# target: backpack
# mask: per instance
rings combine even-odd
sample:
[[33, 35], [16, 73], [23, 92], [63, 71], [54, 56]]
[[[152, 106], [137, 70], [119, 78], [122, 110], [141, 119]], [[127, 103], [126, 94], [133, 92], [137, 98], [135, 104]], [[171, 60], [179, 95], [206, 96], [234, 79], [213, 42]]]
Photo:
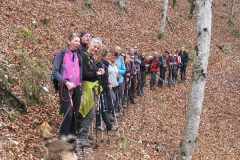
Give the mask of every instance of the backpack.
[[[58, 86], [58, 82], [53, 76], [51, 72], [51, 80], [50, 80], [53, 84], [55, 91], [56, 93], [59, 89]], [[55, 58], [57, 54], [57, 53], [61, 54], [61, 61], [60, 66], [62, 63], [65, 52], [65, 50], [62, 50], [58, 52], [53, 55], [52, 64], [53, 65]]]

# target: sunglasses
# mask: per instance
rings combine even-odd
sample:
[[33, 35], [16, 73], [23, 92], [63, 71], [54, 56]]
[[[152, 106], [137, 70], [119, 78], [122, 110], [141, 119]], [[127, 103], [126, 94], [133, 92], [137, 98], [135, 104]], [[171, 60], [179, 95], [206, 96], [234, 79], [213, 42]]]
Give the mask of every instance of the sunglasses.
[[108, 53], [112, 51], [108, 49], [104, 51], [106, 52], [104, 53]]

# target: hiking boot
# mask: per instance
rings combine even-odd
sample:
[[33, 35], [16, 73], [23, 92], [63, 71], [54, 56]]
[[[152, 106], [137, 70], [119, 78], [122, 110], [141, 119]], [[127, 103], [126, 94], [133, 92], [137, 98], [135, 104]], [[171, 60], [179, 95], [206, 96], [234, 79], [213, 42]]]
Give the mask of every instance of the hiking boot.
[[151, 87], [150, 90], [154, 91], [154, 89], [155, 88]]
[[137, 93], [137, 96], [142, 96], [142, 94], [141, 93]]
[[88, 142], [88, 141], [80, 139], [77, 139], [77, 146], [80, 148], [91, 148], [92, 147], [91, 143]]
[[111, 122], [115, 122], [115, 118], [111, 115], [113, 114], [109, 114], [109, 119]]
[[104, 128], [101, 126], [97, 126], [98, 131], [99, 130], [104, 131]]
[[112, 128], [110, 129], [107, 130], [109, 131], [117, 131], [118, 130], [118, 126], [112, 126]]
[[135, 104], [137, 103], [132, 99], [131, 101], [130, 99], [130, 103]]

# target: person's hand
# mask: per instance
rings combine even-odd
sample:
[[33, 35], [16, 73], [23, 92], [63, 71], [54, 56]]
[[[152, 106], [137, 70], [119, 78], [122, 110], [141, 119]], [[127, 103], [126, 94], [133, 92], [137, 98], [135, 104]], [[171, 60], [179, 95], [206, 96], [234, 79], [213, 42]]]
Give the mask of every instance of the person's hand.
[[117, 78], [120, 78], [121, 75], [119, 74], [118, 73]]
[[129, 78], [126, 78], [127, 83], [129, 80]]
[[110, 84], [109, 83], [108, 88], [111, 90], [112, 89], [112, 85]]
[[127, 73], [126, 76], [130, 76], [130, 73]]
[[65, 84], [67, 87], [69, 91], [74, 89], [76, 86], [75, 84], [67, 81]]
[[103, 68], [99, 68], [97, 72], [97, 75], [103, 75], [105, 72]]

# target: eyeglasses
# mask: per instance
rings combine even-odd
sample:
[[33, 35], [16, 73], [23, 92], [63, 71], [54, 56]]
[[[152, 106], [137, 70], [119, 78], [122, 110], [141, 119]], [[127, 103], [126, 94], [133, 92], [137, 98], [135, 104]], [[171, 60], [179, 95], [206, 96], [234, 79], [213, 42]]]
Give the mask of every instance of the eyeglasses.
[[104, 51], [106, 52], [104, 53], [108, 53], [112, 51], [108, 49]]
[[136, 49], [138, 48], [133, 48]]

